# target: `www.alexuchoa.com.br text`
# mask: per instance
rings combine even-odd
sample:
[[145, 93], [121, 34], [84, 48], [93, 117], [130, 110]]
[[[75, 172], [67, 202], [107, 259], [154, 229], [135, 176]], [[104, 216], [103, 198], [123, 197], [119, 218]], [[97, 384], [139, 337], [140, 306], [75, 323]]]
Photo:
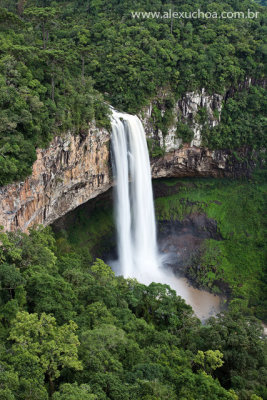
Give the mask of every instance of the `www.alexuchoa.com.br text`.
[[183, 12], [175, 11], [169, 10], [164, 12], [142, 11], [135, 11], [131, 12], [132, 18], [137, 19], [251, 19], [258, 18], [260, 13], [257, 11], [252, 11], [248, 8], [247, 12], [235, 11], [224, 11], [220, 13], [214, 12], [204, 12], [199, 9], [195, 11]]

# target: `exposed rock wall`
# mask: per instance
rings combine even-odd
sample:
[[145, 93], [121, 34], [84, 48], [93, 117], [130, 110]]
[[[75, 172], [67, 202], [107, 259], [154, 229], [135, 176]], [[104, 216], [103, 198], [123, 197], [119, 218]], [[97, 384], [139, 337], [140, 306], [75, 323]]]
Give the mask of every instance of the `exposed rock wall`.
[[[213, 127], [219, 124], [221, 113], [223, 100], [223, 96], [218, 94], [214, 94], [210, 95], [205, 92], [205, 89], [202, 89], [201, 93], [187, 93], [178, 103], [179, 109], [181, 113], [181, 119], [187, 122], [190, 121], [192, 129], [194, 133], [194, 137], [191, 143], [191, 146], [201, 146], [201, 133], [203, 125], [197, 121], [196, 117], [198, 112], [201, 108], [205, 108], [207, 113], [207, 121], [210, 127]], [[217, 111], [218, 117], [215, 117], [215, 111]]]
[[[87, 135], [82, 137], [73, 135], [69, 133], [63, 137], [55, 137], [48, 149], [37, 149], [37, 160], [34, 164], [32, 175], [23, 182], [13, 184], [0, 188], [0, 224], [7, 230], [15, 231], [19, 229], [25, 232], [32, 226], [39, 224], [48, 225], [78, 206], [106, 191], [112, 186], [109, 145], [110, 145], [110, 134], [105, 130], [91, 126]], [[155, 130], [151, 121], [153, 103], [144, 111], [141, 118], [145, 128], [147, 136], [157, 140], [161, 146], [165, 148], [165, 155], [151, 160], [152, 178], [195, 176], [212, 176], [216, 177], [245, 175], [252, 165], [242, 164], [228, 151], [210, 151], [201, 147], [201, 127], [196, 120], [196, 115], [200, 107], [207, 107], [208, 123], [212, 125], [218, 123], [222, 102], [222, 97], [218, 95], [208, 95], [203, 89], [201, 93], [189, 93], [174, 105], [174, 121], [164, 138], [161, 131]], [[191, 144], [182, 145], [182, 141], [177, 137], [176, 128], [178, 117], [190, 122], [195, 135]], [[214, 110], [218, 111], [216, 120], [214, 116]]]
[[88, 135], [84, 137], [68, 134], [63, 137], [56, 137], [46, 150], [37, 149], [37, 159], [33, 166], [32, 175], [23, 182], [11, 184], [0, 188], [0, 224], [7, 230], [18, 230], [27, 231], [29, 227], [38, 224], [48, 225], [71, 210], [108, 189], [111, 185], [109, 162], [109, 133], [92, 126], [89, 130]]
[[255, 166], [255, 162], [251, 156], [250, 161], [238, 161], [248, 155], [246, 150], [241, 151], [238, 157], [226, 150], [224, 151], [220, 150], [212, 151], [204, 148], [193, 146], [185, 145], [178, 149], [167, 153], [162, 157], [151, 159], [152, 173], [153, 178], [188, 177], [231, 177], [249, 176], [250, 172]]
[[[203, 88], [200, 92], [187, 92], [180, 100], [175, 103], [173, 110], [173, 120], [168, 129], [167, 135], [163, 135], [162, 131], [156, 128], [153, 122], [153, 107], [158, 107], [160, 103], [169, 96], [169, 91], [161, 92], [140, 115], [140, 117], [146, 129], [148, 137], [155, 139], [159, 144], [167, 152], [179, 149], [182, 144], [182, 140], [179, 136], [179, 131], [177, 131], [177, 126], [178, 120], [185, 123], [190, 126], [194, 134], [193, 140], [190, 142], [191, 146], [201, 147], [201, 133], [203, 126], [198, 120], [197, 115], [201, 108], [205, 108], [207, 115], [207, 122], [210, 127], [216, 126], [220, 121], [222, 106], [224, 97], [219, 94], [208, 94]], [[162, 106], [161, 110], [162, 116], [166, 112]]]

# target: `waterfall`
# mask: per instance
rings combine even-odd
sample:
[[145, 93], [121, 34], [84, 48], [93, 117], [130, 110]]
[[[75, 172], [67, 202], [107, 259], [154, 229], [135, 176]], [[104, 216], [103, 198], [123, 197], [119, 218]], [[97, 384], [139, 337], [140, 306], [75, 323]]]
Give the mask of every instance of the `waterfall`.
[[150, 165], [145, 133], [141, 122], [137, 116], [121, 113], [113, 111], [112, 122], [112, 136], [113, 172], [115, 180], [115, 200], [116, 220], [118, 243], [118, 251], [120, 271], [125, 277], [135, 277], [144, 282], [147, 275], [152, 276], [157, 273], [159, 265], [156, 238], [156, 229], [151, 178]]
[[115, 272], [129, 278], [134, 278], [147, 285], [154, 281], [169, 285], [192, 306], [199, 318], [203, 320], [220, 311], [220, 299], [209, 293], [189, 287], [185, 278], [175, 276], [168, 266], [169, 254], [158, 254], [156, 238], [156, 229], [149, 158], [145, 133], [141, 122], [138, 117], [113, 111], [112, 120], [112, 163], [115, 186], [115, 202], [119, 266], [112, 262]]

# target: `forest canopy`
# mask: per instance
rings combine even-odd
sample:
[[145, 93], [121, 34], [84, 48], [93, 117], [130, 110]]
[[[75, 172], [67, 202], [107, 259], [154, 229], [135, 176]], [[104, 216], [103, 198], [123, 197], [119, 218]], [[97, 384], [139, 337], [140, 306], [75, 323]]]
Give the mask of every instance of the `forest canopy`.
[[192, 399], [219, 400], [258, 400], [267, 398], [266, 385], [266, 361], [264, 357], [265, 346], [260, 322], [251, 316], [246, 316], [235, 300], [228, 312], [211, 319], [204, 325], [194, 316], [193, 311], [169, 286], [155, 283], [146, 286], [134, 280], [115, 276], [113, 271], [102, 261], [98, 259], [91, 263], [86, 252], [76, 251], [67, 242], [58, 244], [49, 227], [31, 231], [29, 235], [18, 233], [0, 233], [0, 317], [0, 399], [5, 400], [47, 400], [48, 396], [53, 400], [187, 400]]
[[[0, 88], [0, 185], [25, 178], [29, 173], [36, 156], [35, 148], [46, 146], [54, 135], [70, 130], [77, 133], [87, 132], [89, 122], [95, 120], [98, 126], [109, 126], [107, 102], [124, 111], [135, 113], [150, 101], [160, 88], [168, 88], [176, 99], [186, 92], [199, 90], [204, 87], [210, 93], [225, 93], [230, 87], [236, 89], [250, 78], [255, 85], [262, 86], [266, 72], [266, 8], [257, 2], [232, 0], [221, 2], [199, 0], [193, 1], [136, 0], [132, 1], [103, 0], [85, 1], [78, 0], [62, 1], [38, 0], [0, 0]], [[132, 18], [131, 12], [142, 11], [156, 11], [163, 12], [170, 9], [182, 12], [200, 10], [204, 12], [215, 11], [219, 13], [223, 11], [258, 12], [258, 19], [144, 19]], [[253, 124], [253, 116], [249, 134], [242, 141], [236, 140], [235, 146], [250, 144], [251, 138], [260, 124], [260, 129], [266, 128], [266, 119]], [[233, 132], [224, 128], [207, 143], [212, 147], [220, 145], [218, 135], [226, 135], [227, 146]], [[237, 128], [241, 129], [242, 119]]]

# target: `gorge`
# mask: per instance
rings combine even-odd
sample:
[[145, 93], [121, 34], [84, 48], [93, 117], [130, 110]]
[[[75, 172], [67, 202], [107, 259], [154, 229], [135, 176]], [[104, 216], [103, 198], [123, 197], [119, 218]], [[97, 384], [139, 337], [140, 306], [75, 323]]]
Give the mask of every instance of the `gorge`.
[[[266, 0], [173, 0], [0, 0], [0, 400], [267, 400], [266, 336], [264, 330], [267, 323], [266, 234], [267, 153]], [[191, 9], [201, 11], [196, 19], [185, 17]], [[159, 18], [172, 10], [168, 18]]]
[[[91, 199], [98, 198], [114, 185], [111, 170], [111, 136], [109, 131], [97, 127], [91, 122], [86, 135], [74, 135], [70, 133], [55, 138], [47, 149], [37, 149], [37, 160], [33, 166], [33, 174], [23, 182], [6, 185], [0, 189], [0, 198], [2, 206], [0, 212], [0, 224], [8, 231], [21, 230], [28, 233], [29, 228], [42, 224], [46, 226], [56, 222]], [[213, 112], [213, 107], [219, 107], [219, 97], [208, 96], [203, 92], [198, 95], [190, 93], [174, 107], [174, 115], [177, 116], [165, 135], [152, 124], [154, 104], [140, 116], [146, 135], [148, 143], [151, 139], [159, 144], [164, 152], [156, 157], [150, 154], [151, 176], [155, 179], [211, 177], [217, 178], [247, 176], [255, 166], [255, 160], [248, 158], [245, 150], [239, 155], [229, 150], [210, 150], [202, 146], [199, 140], [199, 126], [197, 122], [193, 125], [194, 131], [194, 137], [191, 143], [182, 144], [175, 134], [175, 125], [180, 112], [184, 118], [190, 119], [196, 115], [201, 105], [207, 106], [210, 124], [214, 125]], [[197, 267], [192, 266], [190, 271], [186, 268], [182, 275], [186, 275], [200, 286], [209, 289], [213, 279], [207, 278], [206, 273], [200, 277]], [[178, 283], [172, 275], [167, 280], [166, 273], [161, 276], [161, 270], [157, 269], [157, 281], [169, 284], [173, 287]], [[155, 270], [151, 277], [142, 277], [138, 274], [138, 279], [147, 283], [155, 279]], [[218, 277], [219, 286], [223, 286], [223, 293], [229, 293], [228, 285], [221, 284], [221, 277]], [[164, 196], [170, 192], [171, 187], [166, 191], [161, 183], [159, 193]], [[192, 212], [188, 210], [188, 214], [179, 217], [196, 220]], [[177, 290], [180, 294], [186, 287], [184, 283], [177, 286]], [[130, 244], [129, 243], [125, 258], [129, 255]], [[190, 304], [187, 289], [184, 294]], [[215, 283], [214, 293], [220, 292]], [[133, 276], [133, 265], [128, 276]], [[199, 209], [196, 214], [202, 215], [203, 211]], [[92, 216], [88, 216], [89, 220], [93, 223]], [[101, 256], [102, 252], [97, 252], [96, 256]], [[198, 301], [201, 294], [208, 292], [199, 292]], [[158, 205], [156, 200], [157, 214], [158, 219]], [[128, 244], [132, 238], [128, 235]], [[128, 220], [122, 219], [126, 225]], [[204, 224], [201, 229], [207, 229]], [[191, 259], [190, 252], [187, 257]], [[145, 260], [144, 255], [140, 259]], [[209, 308], [205, 315], [209, 314]]]

